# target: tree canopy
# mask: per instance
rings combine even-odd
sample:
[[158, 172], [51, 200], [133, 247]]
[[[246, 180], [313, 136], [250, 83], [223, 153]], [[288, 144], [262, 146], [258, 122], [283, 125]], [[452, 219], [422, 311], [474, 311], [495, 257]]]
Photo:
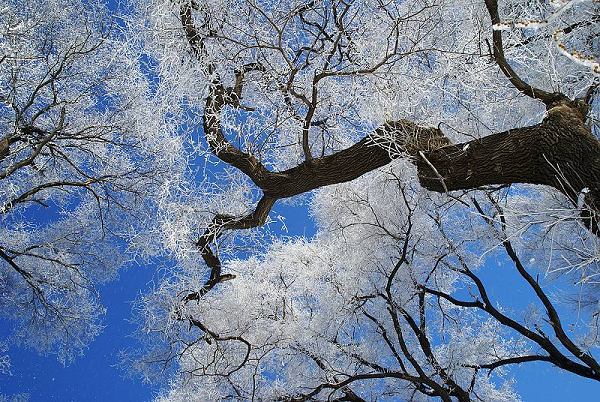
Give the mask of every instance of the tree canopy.
[[[598, 304], [600, 184], [599, 102], [600, 4], [595, 0], [304, 0], [282, 1], [232, 0], [142, 0], [123, 3], [117, 13], [100, 2], [5, 0], [0, 17], [0, 312], [19, 324], [11, 340], [70, 359], [98, 334], [102, 309], [94, 286], [116, 276], [120, 267], [157, 258], [170, 262], [157, 286], [141, 298], [136, 312], [144, 347], [126, 357], [138, 375], [166, 384], [161, 401], [215, 400], [350, 401], [399, 400], [516, 401], [510, 368], [539, 361], [591, 381], [600, 381]], [[305, 205], [316, 227], [312, 236], [285, 236], [277, 208], [288, 203]], [[510, 299], [514, 290], [494, 283], [503, 276], [516, 278], [529, 295], [525, 304]], [[7, 356], [1, 356], [0, 371], [9, 366]]]

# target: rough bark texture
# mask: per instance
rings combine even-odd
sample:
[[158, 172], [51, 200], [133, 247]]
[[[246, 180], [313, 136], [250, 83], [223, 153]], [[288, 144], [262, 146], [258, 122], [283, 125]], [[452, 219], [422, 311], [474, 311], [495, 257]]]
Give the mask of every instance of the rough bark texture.
[[[417, 168], [420, 183], [429, 190], [439, 192], [475, 189], [483, 186], [522, 183], [552, 186], [576, 202], [581, 191], [586, 193], [586, 200], [600, 199], [600, 144], [585, 124], [583, 116], [578, 108], [565, 102], [551, 108], [542, 122], [537, 125], [509, 130], [464, 143], [452, 144], [437, 128], [421, 127], [407, 120], [386, 123], [371, 136], [364, 138], [350, 147], [330, 155], [310, 160], [290, 169], [279, 172], [272, 172], [263, 167], [255, 158], [239, 151], [235, 153], [224, 146], [215, 152], [221, 159], [239, 167], [249, 175], [268, 197], [276, 199], [291, 197], [323, 186], [350, 181], [389, 163], [392, 159], [389, 152], [376, 138], [395, 138], [395, 148], [411, 157]], [[216, 118], [214, 124], [218, 126]]]
[[402, 120], [394, 122], [389, 122], [375, 131], [372, 136], [367, 136], [350, 147], [330, 155], [308, 161], [298, 166], [282, 172], [271, 173], [264, 182], [257, 183], [265, 193], [277, 198], [285, 198], [301, 194], [325, 186], [350, 181], [387, 164], [392, 160], [387, 144], [382, 144], [381, 138], [394, 137], [397, 143], [395, 148], [411, 156], [416, 156], [419, 151], [435, 149], [441, 146], [449, 144], [449, 142], [438, 129], [433, 128], [421, 127], [407, 120]]
[[[474, 189], [482, 186], [521, 183], [546, 185], [554, 187], [575, 201], [582, 190], [588, 188], [590, 194], [597, 194], [600, 189], [600, 144], [584, 123], [583, 118], [577, 109], [562, 104], [550, 109], [546, 118], [538, 125], [515, 129], [495, 134], [463, 144], [451, 145], [427, 152], [416, 160], [421, 184], [429, 190], [440, 192], [445, 191]], [[432, 170], [431, 165], [435, 166], [437, 173]]]
[[1, 161], [6, 158], [9, 154], [10, 150], [9, 149], [9, 140], [7, 136], [6, 138], [0, 139], [0, 161]]
[[[263, 191], [263, 197], [252, 213], [242, 217], [216, 216], [197, 244], [206, 263], [212, 270], [205, 287], [207, 291], [220, 281], [228, 279], [221, 275], [221, 262], [210, 246], [224, 230], [252, 228], [263, 224], [276, 200], [304, 193], [320, 187], [349, 181], [389, 163], [392, 159], [386, 145], [410, 156], [418, 171], [419, 181], [423, 187], [436, 192], [476, 189], [483, 186], [525, 183], [553, 186], [577, 205], [582, 192], [587, 206], [582, 213], [582, 219], [591, 231], [600, 235], [596, 221], [600, 209], [600, 179], [600, 145], [584, 122], [590, 102], [587, 97], [571, 101], [562, 93], [552, 93], [533, 87], [520, 78], [505, 58], [501, 31], [495, 30], [492, 35], [494, 59], [502, 72], [518, 91], [545, 104], [548, 112], [546, 118], [537, 125], [509, 130], [465, 143], [452, 145], [439, 129], [419, 126], [407, 120], [388, 122], [374, 132], [348, 148], [320, 158], [307, 157], [305, 162], [285, 171], [275, 172], [268, 170], [256, 156], [237, 148], [228, 141], [221, 128], [221, 113], [224, 106], [240, 107], [245, 74], [264, 71], [264, 67], [258, 63], [249, 63], [235, 73], [236, 81], [234, 87], [225, 87], [217, 76], [213, 82], [205, 106], [203, 125], [206, 140], [212, 152], [224, 162], [241, 170]], [[203, 40], [193, 21], [192, 12], [194, 2], [181, 4], [180, 17], [185, 35], [194, 54], [200, 59], [204, 50]], [[484, 0], [493, 25], [501, 22], [496, 0]], [[214, 66], [208, 65], [209, 72], [215, 72]]]

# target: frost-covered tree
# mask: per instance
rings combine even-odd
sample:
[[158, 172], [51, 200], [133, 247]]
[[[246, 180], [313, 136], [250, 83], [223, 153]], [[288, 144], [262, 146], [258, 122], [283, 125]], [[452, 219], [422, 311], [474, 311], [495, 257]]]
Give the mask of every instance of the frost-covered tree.
[[[169, 373], [170, 387], [160, 400], [213, 400], [458, 400], [513, 401], [519, 398], [511, 386], [511, 365], [542, 361], [594, 382], [600, 380], [597, 352], [598, 199], [600, 188], [600, 145], [596, 136], [599, 36], [598, 1], [394, 0], [317, 1], [181, 0], [137, 3], [138, 20], [129, 27], [152, 62], [157, 93], [166, 93], [185, 113], [174, 117], [198, 139], [190, 155], [203, 181], [195, 188], [172, 193], [173, 201], [160, 213], [165, 243], [179, 264], [141, 303], [142, 327], [150, 347], [136, 361], [144, 374]], [[277, 206], [298, 199], [307, 204], [318, 229], [312, 238], [277, 237]], [[530, 294], [526, 306], [511, 304], [511, 289], [496, 289], [488, 271], [497, 277], [515, 276]]]
[[[96, 284], [114, 277], [120, 267], [133, 256], [121, 251], [143, 245], [138, 254], [150, 255], [152, 244], [145, 236], [152, 230], [153, 212], [166, 177], [175, 177], [180, 143], [155, 116], [160, 115], [160, 99], [150, 99], [148, 82], [140, 68], [139, 57], [123, 40], [118, 23], [101, 2], [70, 0], [32, 1], [0, 1], [0, 315], [16, 324], [10, 339], [43, 352], [57, 352], [60, 359], [69, 359], [99, 333], [102, 310], [95, 289]], [[9, 363], [2, 357], [0, 368]]]
[[[395, 0], [260, 1], [256, 0], [133, 0], [129, 14], [112, 23], [97, 3], [59, 0], [36, 4], [18, 0], [2, 9], [2, 138], [0, 142], [2, 309], [22, 321], [22, 334], [34, 333], [41, 348], [79, 349], [94, 335], [98, 309], [91, 284], [112, 277], [124, 258], [161, 252], [175, 259], [176, 265], [140, 303], [141, 332], [148, 348], [135, 357], [135, 366], [146, 376], [166, 375], [170, 384], [159, 400], [365, 401], [370, 400], [516, 401], [510, 369], [515, 364], [542, 362], [593, 381], [600, 381], [597, 283], [599, 250], [600, 145], [597, 138], [600, 9], [597, 1]], [[317, 231], [311, 238], [280, 236], [280, 206], [287, 202], [306, 202]], [[494, 277], [514, 277], [529, 294], [526, 306], [511, 299], [511, 289], [495, 286]], [[41, 220], [36, 207], [55, 212]]]

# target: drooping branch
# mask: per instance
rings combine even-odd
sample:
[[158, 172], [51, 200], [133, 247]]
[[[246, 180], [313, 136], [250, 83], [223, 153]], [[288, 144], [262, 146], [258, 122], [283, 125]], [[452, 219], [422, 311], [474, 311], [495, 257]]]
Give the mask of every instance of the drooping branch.
[[222, 274], [222, 265], [217, 253], [212, 250], [211, 245], [227, 230], [248, 229], [261, 226], [265, 223], [269, 213], [277, 199], [263, 196], [252, 213], [242, 217], [238, 217], [227, 215], [216, 215], [211, 223], [204, 233], [198, 240], [196, 244], [206, 265], [211, 269], [210, 275], [208, 279], [200, 290], [189, 294], [184, 298], [184, 302], [188, 302], [194, 300], [198, 300], [218, 283], [233, 279], [236, 277], [230, 274]]
[[[455, 249], [438, 220], [436, 224], [459, 262], [460, 267], [448, 267], [470, 279], [478, 292], [471, 294], [471, 300], [460, 300], [443, 291], [432, 289], [423, 284], [418, 285], [419, 290], [462, 308], [472, 308], [484, 311], [505, 327], [509, 328], [535, 344], [547, 354], [532, 357], [514, 356], [497, 360], [489, 364], [470, 368], [487, 368], [492, 370], [503, 365], [537, 360], [542, 361], [547, 361], [562, 369], [580, 376], [600, 381], [600, 371], [598, 367], [598, 363], [593, 356], [579, 348], [564, 331], [561, 321], [554, 306], [538, 282], [527, 271], [521, 262], [505, 232], [506, 226], [502, 210], [495, 200], [490, 199], [500, 215], [501, 227], [498, 234], [509, 257], [513, 262], [520, 276], [526, 281], [546, 310], [548, 323], [555, 334], [557, 342], [548, 336], [536, 325], [532, 329], [524, 323], [518, 321], [496, 307], [496, 303], [489, 295], [486, 286], [479, 276], [470, 268], [465, 260]], [[497, 230], [495, 221], [487, 214], [483, 210], [477, 201], [473, 200], [474, 207], [493, 231]], [[571, 357], [564, 353], [563, 348], [570, 352]]]
[[[59, 120], [55, 128], [49, 132], [44, 132], [44, 135], [38, 143], [36, 143], [30, 155], [6, 168], [4, 171], [0, 171], [0, 180], [4, 179], [23, 167], [31, 165], [38, 156], [49, 143], [63, 130], [65, 121], [65, 108], [63, 107], [60, 112]], [[9, 153], [9, 141], [0, 145], [0, 147], [4, 147], [4, 149], [0, 149], [0, 153], [7, 154], [1, 158], [5, 158]]]
[[[513, 262], [519, 273], [526, 281], [534, 291], [539, 300], [541, 301], [546, 311], [547, 316], [556, 337], [563, 346], [577, 358], [591, 369], [592, 373], [597, 375], [596, 380], [600, 374], [600, 365], [592, 355], [583, 350], [573, 342], [564, 329], [558, 313], [555, 307], [538, 282], [525, 268], [513, 247], [511, 242], [504, 232], [503, 245], [508, 255]], [[505, 231], [506, 223], [504, 215], [500, 215], [503, 231]]]
[[[229, 376], [240, 370], [248, 362], [252, 348], [251, 343], [241, 336], [223, 336], [209, 329], [199, 320], [192, 317], [188, 317], [190, 324], [204, 332], [204, 339], [208, 344], [223, 342], [235, 342], [243, 344], [245, 352], [241, 362], [231, 369], [226, 373], [221, 375], [225, 377]], [[216, 364], [214, 361], [208, 365]], [[208, 367], [204, 367], [205, 370]]]

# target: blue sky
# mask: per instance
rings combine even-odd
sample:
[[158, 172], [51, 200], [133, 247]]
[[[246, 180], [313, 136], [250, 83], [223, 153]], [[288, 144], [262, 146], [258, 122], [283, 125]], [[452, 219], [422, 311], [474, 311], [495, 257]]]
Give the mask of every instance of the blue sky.
[[[105, 329], [89, 347], [85, 354], [66, 367], [59, 363], [54, 355], [41, 356], [33, 351], [12, 346], [10, 350], [12, 375], [0, 375], [0, 395], [10, 396], [20, 394], [28, 394], [31, 402], [56, 401], [147, 401], [153, 399], [159, 389], [159, 384], [144, 383], [140, 378], [132, 378], [120, 364], [119, 353], [140, 346], [133, 335], [137, 327], [133, 320], [132, 306], [136, 298], [152, 287], [159, 267], [158, 263], [141, 266], [133, 266], [120, 272], [119, 277], [110, 283], [100, 286], [99, 290], [103, 304], [108, 309], [103, 321]], [[282, 234], [311, 236], [315, 232], [315, 228], [306, 212], [306, 206], [281, 203], [275, 207], [272, 216], [285, 215], [286, 232], [281, 231], [281, 223], [277, 222], [272, 225], [271, 229]], [[0, 319], [0, 339], [10, 334], [10, 322]], [[38, 222], [45, 222], [49, 218], [43, 209], [36, 209]]]
[[[101, 335], [91, 344], [83, 356], [78, 358], [71, 364], [65, 367], [53, 355], [41, 356], [32, 351], [14, 347], [10, 350], [12, 376], [0, 375], [0, 394], [10, 395], [22, 393], [30, 394], [30, 401], [146, 401], [152, 399], [153, 387], [148, 384], [144, 384], [138, 379], [126, 378], [126, 373], [121, 368], [115, 367], [119, 364], [118, 353], [122, 350], [136, 346], [135, 340], [130, 336], [137, 326], [131, 322], [132, 314], [132, 302], [140, 292], [149, 287], [156, 267], [152, 266], [132, 267], [121, 272], [119, 279], [100, 287], [100, 294], [107, 313], [103, 321], [105, 328]], [[8, 324], [0, 321], [0, 326]]]
[[[15, 348], [11, 349], [13, 364], [11, 377], [0, 375], [0, 394], [10, 395], [28, 393], [32, 402], [55, 401], [149, 401], [158, 391], [158, 384], [145, 384], [138, 378], [130, 378], [119, 364], [118, 352], [138, 346], [137, 342], [131, 335], [137, 327], [132, 321], [132, 301], [142, 292], [151, 287], [157, 265], [135, 266], [123, 271], [118, 279], [100, 288], [101, 296], [107, 311], [104, 322], [105, 330], [90, 346], [84, 355], [67, 367], [63, 367], [54, 356], [40, 356], [31, 351]], [[600, 385], [593, 381], [579, 378], [547, 364], [538, 363], [524, 365], [513, 370], [514, 377], [518, 380], [516, 387], [525, 402], [579, 402], [596, 401], [600, 392]], [[483, 278], [490, 286], [491, 297], [508, 302], [511, 308], [517, 309], [531, 301], [529, 290], [505, 267], [494, 265], [486, 268]], [[308, 215], [306, 206], [278, 204], [273, 214], [285, 215], [289, 235], [312, 235], [315, 229]], [[7, 332], [6, 322], [0, 322], [0, 332]], [[273, 228], [277, 230], [276, 223]]]

